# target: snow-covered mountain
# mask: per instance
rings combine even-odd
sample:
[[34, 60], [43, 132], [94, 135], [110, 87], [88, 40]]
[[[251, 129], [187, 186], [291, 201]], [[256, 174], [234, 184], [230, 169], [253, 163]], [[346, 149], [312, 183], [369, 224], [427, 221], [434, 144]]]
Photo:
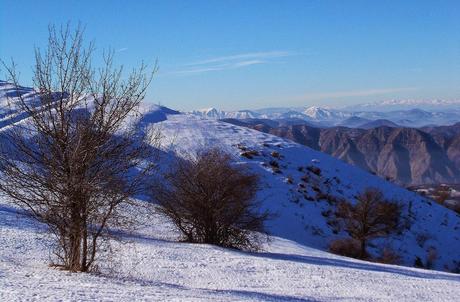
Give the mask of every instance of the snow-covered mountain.
[[207, 118], [218, 119], [226, 118], [225, 117], [225, 112], [212, 107], [211, 108], [207, 108], [203, 109], [195, 110], [189, 113], [191, 113], [191, 114]]
[[302, 112], [312, 119], [316, 121], [329, 121], [336, 122], [336, 121], [351, 117], [352, 115], [351, 113], [343, 112], [331, 109], [328, 109], [315, 106], [312, 106], [307, 108]]
[[225, 117], [226, 118], [245, 119], [250, 119], [259, 118], [260, 116], [260, 115], [252, 111], [248, 110], [240, 110], [238, 111], [226, 112]]
[[[399, 125], [407, 127], [421, 127], [429, 125], [449, 125], [454, 124], [460, 121], [460, 107], [451, 108], [445, 107], [437, 107], [436, 110], [426, 110], [418, 108], [409, 108], [396, 110], [396, 107], [390, 107], [394, 110], [377, 110], [379, 107], [366, 107], [366, 109], [374, 108], [376, 110], [365, 110], [360, 107], [353, 107], [342, 109], [325, 108], [316, 106], [302, 108], [273, 108], [253, 110], [229, 111], [221, 111], [214, 108], [192, 111], [191, 114], [203, 117], [216, 119], [233, 118], [241, 119], [256, 118], [260, 118], [277, 120], [282, 119], [300, 119], [309, 122], [313, 122], [322, 127], [327, 127], [345, 125], [352, 127], [356, 123], [348, 123], [349, 118], [359, 118], [364, 119], [370, 122], [377, 120], [386, 120]], [[452, 102], [447, 104], [456, 104]]]
[[225, 111], [219, 110], [215, 108], [208, 108], [204, 109], [194, 110], [188, 113], [190, 114], [206, 118], [216, 119], [220, 119], [231, 118], [240, 119], [259, 118], [260, 116], [261, 115], [249, 110], [229, 111]]

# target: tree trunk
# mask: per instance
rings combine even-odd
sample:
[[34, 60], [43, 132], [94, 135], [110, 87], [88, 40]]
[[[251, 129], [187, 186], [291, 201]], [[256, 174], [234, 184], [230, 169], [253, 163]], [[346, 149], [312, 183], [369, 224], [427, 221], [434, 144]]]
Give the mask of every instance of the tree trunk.
[[70, 243], [70, 248], [68, 257], [69, 261], [69, 271], [80, 271], [81, 269], [81, 226], [79, 214], [78, 203], [74, 203], [72, 206], [71, 222], [69, 239]]
[[366, 241], [365, 239], [361, 239], [360, 242], [360, 259], [365, 259], [367, 253], [366, 252]]
[[71, 233], [73, 233], [70, 237], [70, 244], [69, 265], [69, 270], [72, 271], [77, 272], [75, 271], [80, 271], [81, 267], [80, 261], [81, 255], [81, 237], [78, 233], [80, 232], [78, 231], [74, 231]]
[[88, 244], [87, 239], [88, 241], [88, 235], [86, 223], [84, 224], [83, 233], [83, 244], [82, 251], [81, 270], [83, 272], [87, 272], [88, 270], [88, 258], [87, 260], [88, 254]]

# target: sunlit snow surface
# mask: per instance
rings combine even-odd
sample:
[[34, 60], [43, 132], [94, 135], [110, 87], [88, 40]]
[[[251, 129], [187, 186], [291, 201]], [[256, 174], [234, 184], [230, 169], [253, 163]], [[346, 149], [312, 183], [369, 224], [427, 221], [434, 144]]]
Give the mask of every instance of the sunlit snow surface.
[[134, 235], [124, 238], [130, 242], [121, 245], [114, 243], [117, 254], [110, 262], [112, 267], [101, 268], [101, 275], [62, 272], [48, 267], [48, 253], [44, 246], [47, 242], [39, 226], [26, 219], [17, 217], [12, 208], [2, 203], [0, 211], [0, 301], [220, 301], [385, 301], [455, 301], [460, 294], [459, 275], [394, 266], [376, 264], [340, 257], [301, 245], [289, 240], [273, 237], [271, 243], [261, 253], [246, 253], [209, 246], [174, 242], [178, 235], [170, 230], [170, 225], [158, 218], [149, 220], [153, 227], [143, 229]]

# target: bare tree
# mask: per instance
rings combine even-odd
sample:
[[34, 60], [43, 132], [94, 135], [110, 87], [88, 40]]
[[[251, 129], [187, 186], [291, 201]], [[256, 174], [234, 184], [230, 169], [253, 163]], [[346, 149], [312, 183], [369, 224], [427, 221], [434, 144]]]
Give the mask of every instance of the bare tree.
[[262, 238], [261, 234], [265, 233], [264, 223], [269, 216], [268, 212], [260, 211], [260, 203], [255, 199], [259, 186], [259, 177], [243, 166], [232, 164], [231, 156], [218, 149], [211, 149], [200, 153], [194, 158], [188, 160], [178, 159], [173, 171], [165, 176], [165, 183], [158, 187], [154, 188], [152, 196], [161, 206], [159, 211], [169, 217], [188, 242], [205, 243], [234, 248], [254, 250], [259, 249]]
[[392, 202], [385, 199], [382, 192], [374, 188], [369, 188], [357, 197], [357, 203], [354, 205], [348, 202], [341, 202], [337, 207], [336, 216], [344, 221], [346, 230], [351, 237], [360, 243], [359, 258], [363, 259], [367, 257], [367, 253], [366, 248], [368, 241], [374, 238], [385, 236], [398, 230], [400, 226], [401, 216], [401, 206], [396, 202]]
[[[6, 131], [2, 132], [2, 143], [0, 155], [0, 191], [25, 210], [34, 218], [46, 224], [54, 235], [59, 265], [68, 270], [87, 272], [93, 267], [101, 246], [107, 246], [110, 228], [119, 228], [128, 222], [127, 217], [120, 207], [129, 203], [132, 196], [142, 191], [145, 178], [153, 174], [153, 156], [151, 143], [155, 144], [159, 137], [152, 137], [137, 128], [136, 117], [139, 105], [151, 80], [151, 76], [144, 65], [124, 78], [121, 67], [113, 68], [113, 52], [104, 55], [104, 65], [96, 70], [91, 64], [94, 47], [92, 43], [84, 44], [81, 26], [72, 31], [69, 26], [60, 29], [50, 26], [47, 50], [36, 49], [33, 81], [37, 96], [32, 99], [19, 95], [10, 101], [14, 111], [25, 115], [25, 120], [15, 123]], [[5, 66], [11, 82], [19, 89], [19, 81], [14, 63], [10, 66]]]

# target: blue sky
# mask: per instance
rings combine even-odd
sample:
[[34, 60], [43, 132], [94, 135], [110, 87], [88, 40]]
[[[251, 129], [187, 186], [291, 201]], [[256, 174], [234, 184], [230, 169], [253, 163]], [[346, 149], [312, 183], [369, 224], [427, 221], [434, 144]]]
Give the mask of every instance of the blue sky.
[[307, 1], [280, 0], [252, 1], [140, 1], [83, 1], [32, 1], [0, 0], [0, 58], [7, 60], [12, 56], [18, 64], [25, 84], [30, 82], [34, 46], [43, 46], [46, 41], [48, 24], [83, 23], [86, 27], [87, 40], [94, 40], [99, 50], [110, 47], [117, 50], [116, 62], [130, 67], [138, 65], [142, 60], [152, 65], [158, 59], [160, 69], [148, 92], [148, 100], [178, 109], [186, 110], [213, 106], [224, 110], [287, 106], [328, 105], [337, 106], [390, 99], [460, 99], [460, 1], [408, 1], [352, 1]]

